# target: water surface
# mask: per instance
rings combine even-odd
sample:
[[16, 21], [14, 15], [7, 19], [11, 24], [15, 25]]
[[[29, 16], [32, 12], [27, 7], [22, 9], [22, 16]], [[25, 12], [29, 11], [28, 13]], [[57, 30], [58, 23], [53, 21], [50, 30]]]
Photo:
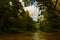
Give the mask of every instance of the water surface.
[[60, 40], [60, 35], [57, 33], [47, 33], [39, 31], [35, 32], [37, 33], [31, 33], [19, 34], [14, 34], [2, 35], [0, 36], [0, 40]]

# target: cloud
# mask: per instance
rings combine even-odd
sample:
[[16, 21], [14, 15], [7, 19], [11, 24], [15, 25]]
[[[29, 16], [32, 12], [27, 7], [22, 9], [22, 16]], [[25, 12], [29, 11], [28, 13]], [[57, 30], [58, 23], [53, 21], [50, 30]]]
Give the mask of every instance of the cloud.
[[37, 21], [38, 16], [39, 12], [39, 8], [38, 8], [33, 5], [31, 6], [25, 7], [25, 10], [28, 10], [29, 12], [30, 17], [32, 17], [34, 21]]
[[34, 21], [37, 21], [39, 12], [39, 8], [37, 7], [35, 6], [37, 6], [37, 2], [34, 2], [34, 4], [27, 7], [24, 6], [24, 2], [21, 0], [18, 1], [21, 2], [25, 11], [27, 11], [28, 9], [30, 17], [32, 17]]

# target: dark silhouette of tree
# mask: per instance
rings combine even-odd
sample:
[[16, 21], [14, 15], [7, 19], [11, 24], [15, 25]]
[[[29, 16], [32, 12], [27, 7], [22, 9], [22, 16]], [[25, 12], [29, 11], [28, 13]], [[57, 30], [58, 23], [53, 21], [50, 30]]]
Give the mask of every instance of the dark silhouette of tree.
[[59, 13], [60, 9], [59, 11], [57, 7], [58, 3], [59, 0], [56, 0], [53, 4], [53, 0], [36, 0], [38, 1], [42, 3], [43, 3], [43, 5], [47, 7], [46, 11], [42, 12], [42, 15], [44, 15], [45, 20], [44, 20], [41, 22], [40, 23], [42, 30], [50, 32], [50, 31], [53, 32], [60, 32], [59, 29], [60, 31], [60, 20], [59, 22], [60, 18], [60, 11]]
[[[31, 17], [30, 19], [29, 12], [28, 11], [24, 11], [22, 4], [18, 1], [20, 0], [0, 0], [0, 32], [3, 33], [21, 33], [27, 31], [28, 28], [26, 27], [32, 26], [32, 28], [34, 28], [34, 29], [33, 29], [30, 28], [31, 31], [30, 32], [35, 30], [35, 27], [34, 25], [35, 25], [34, 21], [33, 21]], [[28, 25], [30, 26], [27, 26]]]

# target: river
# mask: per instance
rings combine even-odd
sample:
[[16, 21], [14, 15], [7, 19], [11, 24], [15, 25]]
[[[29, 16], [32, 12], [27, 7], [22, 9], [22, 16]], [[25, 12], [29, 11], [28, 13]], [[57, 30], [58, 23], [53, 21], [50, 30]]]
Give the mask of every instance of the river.
[[57, 33], [48, 33], [42, 32], [38, 30], [36, 33], [31, 33], [19, 34], [10, 34], [4, 35], [0, 35], [0, 40], [60, 40], [60, 35]]

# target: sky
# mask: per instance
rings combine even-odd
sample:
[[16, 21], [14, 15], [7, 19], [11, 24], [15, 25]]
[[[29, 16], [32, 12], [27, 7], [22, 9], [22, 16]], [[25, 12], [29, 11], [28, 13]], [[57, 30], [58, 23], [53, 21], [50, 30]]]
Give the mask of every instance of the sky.
[[25, 8], [25, 9], [29, 11], [30, 18], [31, 16], [35, 22], [36, 21], [37, 21], [39, 11], [38, 8], [33, 5], [31, 6], [29, 6]]
[[35, 1], [32, 5], [25, 7], [24, 6], [24, 2], [21, 0], [18, 1], [21, 2], [23, 6], [25, 11], [28, 10], [29, 12], [30, 18], [31, 16], [33, 20], [36, 21], [37, 21], [39, 12], [39, 8], [37, 7], [36, 7], [38, 2]]

